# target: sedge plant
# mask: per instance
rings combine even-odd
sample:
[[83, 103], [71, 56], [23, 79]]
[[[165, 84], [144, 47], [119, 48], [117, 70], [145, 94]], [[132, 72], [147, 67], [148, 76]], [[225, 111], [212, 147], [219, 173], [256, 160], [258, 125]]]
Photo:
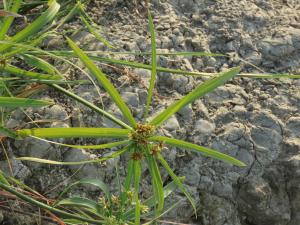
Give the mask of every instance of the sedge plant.
[[122, 128], [90, 128], [84, 127], [62, 128], [45, 128], [23, 129], [16, 131], [16, 135], [20, 138], [28, 137], [29, 136], [39, 138], [73, 138], [77, 137], [86, 138], [110, 138], [114, 141], [102, 145], [90, 146], [64, 145], [76, 148], [100, 149], [114, 147], [119, 147], [119, 149], [108, 156], [92, 160], [73, 162], [63, 162], [30, 157], [21, 157], [20, 160], [28, 160], [36, 162], [58, 165], [77, 165], [91, 163], [98, 163], [125, 153], [129, 154], [127, 173], [120, 197], [122, 203], [126, 202], [128, 198], [126, 193], [133, 188], [134, 190], [133, 201], [135, 205], [134, 216], [135, 219], [134, 224], [140, 224], [142, 204], [139, 195], [142, 166], [142, 161], [145, 160], [151, 177], [155, 202], [154, 208], [155, 216], [159, 215], [162, 211], [164, 207], [164, 198], [163, 183], [159, 168], [159, 164], [167, 171], [175, 184], [185, 195], [190, 202], [196, 213], [196, 207], [193, 199], [180, 180], [165, 160], [161, 151], [168, 146], [173, 146], [200, 153], [207, 156], [230, 163], [237, 166], [245, 166], [244, 163], [232, 157], [217, 151], [182, 140], [158, 135], [157, 131], [165, 121], [185, 106], [215, 89], [239, 73], [240, 67], [233, 68], [210, 79], [197, 86], [194, 90], [169, 106], [162, 112], [151, 117], [148, 116], [154, 88], [155, 84], [157, 67], [156, 61], [155, 33], [151, 15], [149, 11], [149, 21], [151, 33], [152, 53], [152, 72], [146, 107], [143, 121], [137, 121], [133, 116], [129, 108], [125, 103], [117, 90], [104, 73], [93, 62], [71, 39], [67, 38], [67, 41], [76, 56], [81, 59], [84, 64], [108, 93], [123, 114], [124, 120], [121, 120], [106, 112], [102, 113]]
[[[89, 178], [82, 179], [75, 182], [66, 187], [55, 200], [48, 199], [26, 185], [16, 179], [5, 174], [0, 169], [0, 188], [8, 192], [17, 196], [20, 200], [43, 209], [49, 212], [53, 213], [59, 217], [48, 218], [48, 220], [62, 224], [92, 224], [115, 225], [119, 225], [134, 224], [135, 218], [135, 211], [133, 198], [134, 194], [134, 190], [126, 191], [126, 201], [122, 201], [121, 198], [124, 193], [113, 194], [109, 191], [109, 187], [104, 183], [101, 180]], [[153, 218], [154, 213], [151, 209], [156, 203], [154, 194], [147, 199], [144, 200], [140, 206], [140, 210], [144, 213], [143, 220], [145, 225], [151, 224], [156, 220], [177, 206], [179, 202], [175, 204], [159, 215]], [[101, 192], [97, 199], [92, 199], [79, 196], [75, 196], [64, 198], [68, 193], [78, 186], [88, 185], [93, 186]], [[171, 182], [163, 188], [164, 198], [168, 197], [176, 188], [175, 182]]]
[[[119, 148], [108, 156], [92, 160], [73, 162], [63, 162], [30, 157], [22, 157], [18, 159], [57, 165], [78, 165], [90, 163], [100, 163], [108, 159], [113, 158], [125, 153], [129, 155], [127, 173], [121, 192], [118, 198], [122, 207], [126, 206], [129, 200], [128, 193], [133, 190], [130, 202], [135, 208], [130, 210], [130, 220], [135, 224], [139, 224], [143, 215], [143, 207], [139, 195], [142, 166], [142, 161], [146, 161], [147, 167], [150, 174], [153, 190], [152, 205], [154, 212], [153, 217], [157, 218], [163, 212], [165, 196], [164, 186], [160, 172], [160, 166], [165, 169], [173, 180], [173, 184], [182, 191], [190, 202], [196, 213], [196, 207], [193, 199], [184, 186], [181, 179], [177, 177], [164, 158], [162, 152], [169, 146], [187, 149], [237, 166], [245, 166], [244, 163], [232, 157], [214, 150], [188, 142], [164, 136], [158, 135], [158, 130], [165, 121], [185, 106], [217, 88], [236, 75], [249, 77], [264, 78], [299, 78], [299, 75], [240, 74], [240, 68], [236, 67], [219, 74], [209, 74], [177, 70], [159, 67], [156, 63], [156, 55], [165, 55], [200, 56], [204, 55], [223, 56], [219, 54], [193, 53], [186, 52], [180, 53], [162, 53], [156, 52], [155, 32], [152, 17], [149, 11], [148, 15], [152, 49], [151, 53], [135, 53], [139, 54], [150, 54], [152, 59], [150, 65], [95, 56], [91, 56], [79, 48], [70, 38], [66, 39], [72, 51], [60, 51], [50, 52], [54, 55], [67, 57], [71, 56], [79, 58], [98, 81], [101, 86], [106, 90], [123, 115], [123, 120], [119, 119], [110, 113], [85, 100], [55, 83], [61, 77], [56, 74], [50, 74], [53, 82], [47, 82], [47, 84], [106, 117], [121, 128], [109, 128], [105, 127], [97, 128], [78, 127], [68, 128], [44, 128], [22, 129], [15, 132], [5, 129], [7, 136], [14, 138], [24, 138], [29, 136], [40, 139], [49, 138], [111, 138], [112, 141], [101, 145], [91, 145], [87, 146], [64, 144], [52, 142], [66, 147], [92, 149], [98, 149]], [[100, 68], [95, 65], [93, 61], [97, 61], [151, 70], [151, 77], [144, 117], [141, 121], [137, 121], [133, 116], [129, 108], [125, 103], [117, 90]], [[149, 116], [153, 93], [155, 86], [157, 72], [166, 72], [197, 76], [199, 75], [212, 76], [211, 78], [199, 85], [191, 92], [169, 106], [162, 112]], [[62, 216], [61, 212], [57, 211], [56, 206], [63, 205], [83, 207], [89, 208], [93, 213], [97, 212], [99, 205], [105, 206], [104, 202], [113, 200], [107, 197], [105, 201], [87, 204], [87, 200], [75, 198], [61, 201], [54, 207], [39, 205]], [[88, 15], [84, 14], [80, 17], [92, 33], [93, 29], [89, 25]], [[123, 207], [117, 221], [125, 221], [127, 218]], [[9, 44], [1, 48], [4, 53], [17, 45]], [[116, 216], [115, 212], [104, 210], [101, 214]], [[41, 51], [33, 52], [31, 58], [45, 54]], [[7, 184], [0, 181], [0, 187], [8, 191]], [[64, 214], [64, 216], [82, 221], [87, 221]], [[11, 73], [6, 64], [2, 70]], [[107, 54], [119, 54], [116, 52], [107, 52]], [[24, 77], [26, 71], [18, 74]], [[46, 82], [41, 79], [37, 79], [37, 82]], [[107, 47], [114, 47], [107, 42]], [[49, 73], [51, 67], [46, 66]], [[30, 203], [38, 205], [37, 201]], [[42, 77], [49, 81], [49, 77]], [[124, 54], [135, 54], [133, 53], [120, 53]], [[86, 215], [84, 211], [81, 216]], [[53, 4], [54, 0], [49, 2]], [[93, 181], [84, 181], [88, 183]]]

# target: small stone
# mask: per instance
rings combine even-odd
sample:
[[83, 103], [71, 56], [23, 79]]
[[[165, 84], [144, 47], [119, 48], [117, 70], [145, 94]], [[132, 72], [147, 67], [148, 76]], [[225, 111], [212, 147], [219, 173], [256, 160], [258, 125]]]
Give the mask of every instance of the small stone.
[[[81, 165], [74, 165], [70, 166], [71, 170], [75, 173], [76, 171], [76, 175], [79, 179], [88, 178], [97, 178], [103, 180], [104, 180], [105, 174], [102, 168], [99, 167], [99, 164], [87, 164], [83, 166]], [[70, 149], [65, 153], [64, 157], [64, 161], [69, 162], [76, 162], [92, 160], [93, 159], [89, 153], [82, 149]], [[92, 191], [98, 190], [98, 188], [93, 186], [89, 186], [89, 189]]]
[[232, 122], [234, 123], [230, 123], [223, 127], [224, 129], [224, 133], [223, 135], [228, 141], [233, 142], [238, 141], [244, 134], [245, 127], [241, 124], [240, 123], [236, 123]]
[[278, 148], [279, 143], [282, 141], [282, 137], [279, 133], [274, 130], [267, 128], [258, 127], [254, 127], [251, 131], [251, 136], [255, 144], [270, 150], [273, 151], [277, 148]]
[[17, 120], [10, 118], [12, 119], [9, 119], [6, 125], [7, 128], [9, 129], [13, 129], [17, 127], [20, 127], [21, 122]]
[[231, 185], [227, 183], [223, 184], [225, 183], [219, 182], [215, 182], [213, 188], [214, 193], [216, 193], [219, 197], [223, 197], [230, 198], [232, 197], [233, 190]]
[[188, 121], [192, 120], [192, 119], [194, 115], [194, 113], [190, 104], [186, 106], [179, 110], [178, 113], [181, 117], [182, 115], [182, 117], [184, 121]]
[[[55, 156], [57, 152], [58, 151], [54, 148], [52, 146], [49, 142], [39, 140], [34, 138], [28, 137], [23, 140], [17, 141], [14, 142], [14, 144], [18, 150], [18, 154], [22, 156], [28, 156], [40, 158], [43, 158], [47, 156], [50, 157], [50, 156], [55, 158]], [[41, 165], [39, 164], [34, 164], [37, 165]]]
[[195, 132], [198, 132], [205, 135], [210, 135], [215, 129], [215, 124], [212, 123], [206, 120], [203, 120], [201, 119], [197, 121], [196, 122], [194, 129]]
[[291, 117], [287, 122], [287, 129], [291, 136], [295, 137], [299, 137], [300, 139], [300, 117]]
[[248, 166], [251, 166], [254, 161], [254, 157], [253, 156], [248, 150], [244, 149], [240, 149], [237, 153], [236, 158], [243, 162]]
[[[16, 178], [22, 181], [24, 181], [27, 177], [31, 176], [31, 171], [24, 165], [23, 165], [21, 161], [16, 159], [17, 158], [11, 158], [10, 160], [9, 158], [9, 163], [6, 161], [0, 161], [0, 170], [4, 172], [5, 174], [10, 175], [11, 175], [11, 172], [9, 164], [10, 163], [12, 170], [13, 174], [12, 175]], [[1, 218], [0, 220], [1, 222]]]
[[171, 116], [166, 122], [163, 126], [163, 128], [164, 128], [169, 131], [174, 131], [179, 130], [180, 126], [178, 121], [176, 117], [175, 116]]
[[212, 191], [213, 186], [214, 182], [212, 180], [209, 176], [201, 176], [199, 185], [199, 189], [201, 190], [210, 191], [208, 192]]
[[139, 97], [137, 93], [127, 92], [123, 92], [122, 94], [122, 98], [125, 102], [128, 105], [132, 107], [133, 107], [137, 108], [139, 105]]
[[138, 90], [139, 102], [144, 103], [142, 104], [146, 104], [148, 96], [148, 91], [143, 89], [139, 89], [141, 90]]
[[64, 108], [63, 107], [58, 105], [54, 105], [54, 106], [45, 109], [46, 118], [49, 119], [53, 119], [64, 120], [68, 119], [68, 115]]

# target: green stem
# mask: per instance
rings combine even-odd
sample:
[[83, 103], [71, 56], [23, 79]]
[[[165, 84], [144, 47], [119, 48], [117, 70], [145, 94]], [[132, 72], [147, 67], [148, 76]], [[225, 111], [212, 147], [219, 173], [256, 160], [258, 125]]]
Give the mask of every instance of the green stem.
[[56, 84], [50, 84], [48, 85], [62, 92], [68, 96], [74, 99], [88, 107], [93, 110], [101, 114], [112, 121], [124, 128], [132, 130], [133, 128], [128, 125], [122, 121], [98, 107], [82, 98], [75, 94], [67, 90]]
[[101, 221], [97, 221], [92, 219], [84, 218], [80, 216], [74, 215], [70, 213], [54, 208], [48, 205], [31, 198], [14, 189], [7, 185], [0, 182], [0, 188], [1, 188], [15, 195], [21, 199], [31, 204], [44, 209], [52, 212], [58, 214], [56, 215], [64, 216], [66, 217], [75, 219], [93, 224], [97, 224], [101, 225], [104, 223]]

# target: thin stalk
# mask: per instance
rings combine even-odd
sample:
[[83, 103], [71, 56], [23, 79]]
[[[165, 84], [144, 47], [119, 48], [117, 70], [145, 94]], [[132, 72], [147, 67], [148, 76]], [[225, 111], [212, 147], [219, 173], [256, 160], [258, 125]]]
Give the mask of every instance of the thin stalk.
[[38, 201], [25, 195], [11, 187], [0, 182], [0, 188], [1, 188], [15, 195], [21, 199], [31, 204], [44, 209], [65, 217], [71, 218], [86, 222], [93, 224], [97, 224], [102, 225], [103, 223], [102, 221], [98, 221], [91, 219], [81, 217], [52, 207], [48, 205]]
[[50, 86], [62, 92], [68, 96], [74, 99], [88, 107], [93, 110], [104, 116], [122, 127], [128, 129], [132, 129], [130, 130], [134, 129], [122, 121], [98, 107], [82, 98], [71, 92], [65, 89], [58, 85], [54, 84], [47, 84]]

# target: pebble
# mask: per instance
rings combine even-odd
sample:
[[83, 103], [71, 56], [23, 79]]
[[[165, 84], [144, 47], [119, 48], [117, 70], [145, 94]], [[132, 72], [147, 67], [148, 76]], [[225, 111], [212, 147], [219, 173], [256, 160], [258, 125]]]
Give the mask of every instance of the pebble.
[[122, 97], [126, 104], [130, 106], [131, 107], [135, 107], [136, 109], [139, 105], [139, 97], [137, 93], [127, 92], [123, 92], [122, 95]]
[[204, 135], [210, 135], [215, 129], [215, 124], [212, 123], [206, 120], [205, 120], [199, 119], [201, 120], [196, 121], [194, 129], [194, 131], [198, 132]]
[[178, 121], [176, 117], [174, 115], [172, 116], [167, 120], [163, 126], [163, 128], [164, 128], [169, 131], [175, 131], [180, 129], [180, 126]]

